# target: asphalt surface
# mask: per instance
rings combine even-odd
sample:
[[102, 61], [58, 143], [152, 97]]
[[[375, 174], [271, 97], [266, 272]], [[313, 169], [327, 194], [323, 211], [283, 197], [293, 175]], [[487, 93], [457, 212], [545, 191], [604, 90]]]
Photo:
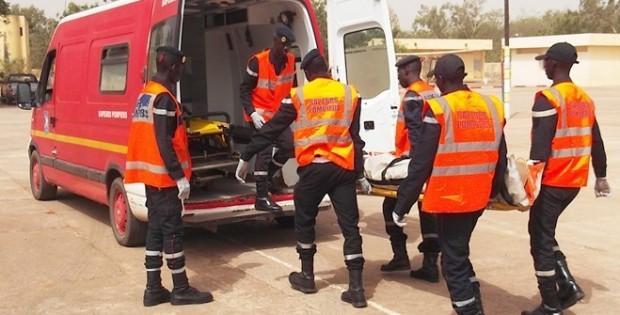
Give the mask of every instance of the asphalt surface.
[[[252, 222], [223, 226], [215, 233], [199, 229], [188, 229], [186, 240], [187, 267], [191, 283], [198, 288], [212, 290], [216, 301], [208, 305], [175, 307], [164, 305], [146, 309], [141, 305], [145, 280], [143, 248], [125, 248], [116, 244], [111, 231], [107, 207], [63, 191], [57, 201], [39, 202], [33, 199], [29, 189], [27, 146], [29, 139], [30, 112], [0, 104], [0, 310], [0, 314], [205, 314], [452, 314], [446, 283], [430, 284], [408, 278], [408, 273], [382, 274], [378, 267], [392, 256], [381, 213], [381, 198], [360, 196], [361, 219], [360, 226], [364, 237], [365, 285], [370, 307], [359, 311], [340, 301], [340, 292], [348, 286], [342, 252], [342, 239], [333, 212], [322, 212], [317, 220], [318, 253], [315, 259], [320, 292], [313, 295], [304, 295], [291, 289], [287, 279], [289, 273], [299, 268], [293, 231], [277, 227], [276, 223]], [[620, 211], [616, 198], [598, 199], [594, 197], [591, 181], [560, 219], [557, 235], [573, 273], [588, 296], [564, 314], [620, 314], [620, 238], [618, 234]], [[471, 243], [472, 261], [482, 285], [483, 301], [487, 314], [520, 314], [521, 310], [534, 308], [539, 302], [529, 246], [527, 227], [528, 213], [487, 211], [479, 221]], [[618, 89], [589, 89], [597, 104], [597, 112], [608, 154], [608, 177], [614, 193], [620, 188], [618, 163], [620, 151], [620, 114]], [[530, 126], [529, 109], [533, 100], [533, 89], [513, 90], [512, 116], [506, 128], [509, 153], [527, 158]], [[418, 267], [422, 260], [416, 249], [419, 238], [417, 215], [411, 215], [407, 229], [412, 266]], [[163, 269], [164, 286], [171, 287], [169, 272]]]

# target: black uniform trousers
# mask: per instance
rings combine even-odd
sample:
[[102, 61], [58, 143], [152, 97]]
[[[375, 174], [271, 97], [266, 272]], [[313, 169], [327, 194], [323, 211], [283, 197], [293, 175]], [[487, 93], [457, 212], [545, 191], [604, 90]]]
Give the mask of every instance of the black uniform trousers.
[[447, 284], [451, 299], [454, 307], [463, 307], [475, 302], [475, 286], [477, 283], [474, 270], [469, 258], [470, 251], [469, 246], [472, 233], [483, 210], [470, 213], [437, 214], [439, 236], [439, 240], [441, 248], [441, 257], [442, 272]]
[[[254, 167], [254, 174], [257, 184], [257, 196], [262, 198], [267, 197], [269, 190], [268, 186], [274, 173], [294, 155], [293, 138], [291, 128], [286, 128], [277, 138], [273, 145], [269, 146], [257, 154]], [[277, 150], [275, 154], [273, 154], [274, 145]]]
[[148, 213], [148, 226], [146, 240], [146, 249], [145, 266], [148, 271], [156, 271], [163, 265], [162, 256], [162, 251], [166, 257], [168, 268], [172, 271], [175, 287], [184, 286], [187, 281], [184, 270], [185, 264], [185, 257], [183, 251], [183, 242], [184, 228], [182, 218], [182, 205], [178, 195], [178, 187], [162, 188], [158, 188], [146, 185], [146, 193]]
[[[440, 251], [439, 239], [436, 215], [424, 212], [421, 209], [421, 202], [418, 201], [418, 209], [420, 225], [420, 229], [422, 236], [422, 240], [418, 246], [419, 253], [439, 253]], [[385, 222], [385, 228], [390, 238], [391, 244], [398, 244], [407, 241], [407, 234], [404, 233], [404, 229], [396, 225], [393, 221], [392, 214], [397, 202], [396, 198], [385, 197], [383, 204], [383, 214]]]
[[309, 245], [315, 243], [315, 226], [318, 207], [323, 198], [328, 195], [333, 205], [339, 225], [345, 240], [343, 249], [345, 257], [345, 263], [350, 270], [362, 270], [364, 261], [362, 254], [362, 238], [358, 229], [359, 214], [356, 191], [356, 173], [342, 168], [332, 163], [313, 163], [302, 167], [297, 170], [300, 178], [294, 190], [295, 216], [295, 231], [298, 243]]

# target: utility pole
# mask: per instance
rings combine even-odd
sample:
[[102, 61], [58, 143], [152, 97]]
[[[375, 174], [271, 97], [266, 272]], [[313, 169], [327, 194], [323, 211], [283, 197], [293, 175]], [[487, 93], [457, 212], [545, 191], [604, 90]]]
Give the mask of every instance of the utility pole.
[[504, 105], [504, 109], [506, 119], [510, 118], [510, 103], [511, 81], [511, 66], [510, 37], [510, 28], [509, 5], [509, 0], [504, 0], [504, 34], [503, 57], [502, 80], [502, 97]]

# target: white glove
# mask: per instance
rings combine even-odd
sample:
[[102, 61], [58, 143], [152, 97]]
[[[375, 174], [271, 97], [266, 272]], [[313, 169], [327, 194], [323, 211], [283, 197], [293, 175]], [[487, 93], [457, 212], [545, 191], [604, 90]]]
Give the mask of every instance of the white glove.
[[357, 180], [361, 191], [365, 194], [370, 194], [372, 190], [372, 187], [368, 180], [365, 178], [361, 178]]
[[245, 184], [245, 179], [249, 170], [249, 164], [248, 162], [241, 159], [239, 159], [239, 162], [236, 171], [235, 176], [238, 181]]
[[254, 125], [256, 129], [258, 129], [262, 128], [265, 123], [265, 121], [263, 117], [257, 112], [253, 112], [250, 116]]
[[605, 177], [600, 177], [602, 178], [597, 178], [595, 184], [594, 188], [596, 197], [607, 197], [611, 195], [610, 187]]
[[393, 212], [392, 213], [393, 222], [399, 227], [403, 227], [407, 225], [405, 216], [400, 217], [397, 213]]
[[190, 192], [190, 184], [187, 178], [183, 177], [182, 179], [177, 180], [177, 186], [179, 191], [178, 196], [179, 199], [184, 200], [189, 198]]

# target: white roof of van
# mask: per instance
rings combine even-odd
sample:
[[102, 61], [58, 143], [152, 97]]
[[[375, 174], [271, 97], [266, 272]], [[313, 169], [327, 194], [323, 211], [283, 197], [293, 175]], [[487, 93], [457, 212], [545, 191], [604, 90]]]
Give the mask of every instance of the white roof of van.
[[59, 25], [64, 23], [88, 16], [103, 12], [111, 9], [127, 5], [133, 3], [141, 1], [142, 0], [119, 0], [107, 4], [90, 9], [73, 14], [63, 18], [59, 23]]

